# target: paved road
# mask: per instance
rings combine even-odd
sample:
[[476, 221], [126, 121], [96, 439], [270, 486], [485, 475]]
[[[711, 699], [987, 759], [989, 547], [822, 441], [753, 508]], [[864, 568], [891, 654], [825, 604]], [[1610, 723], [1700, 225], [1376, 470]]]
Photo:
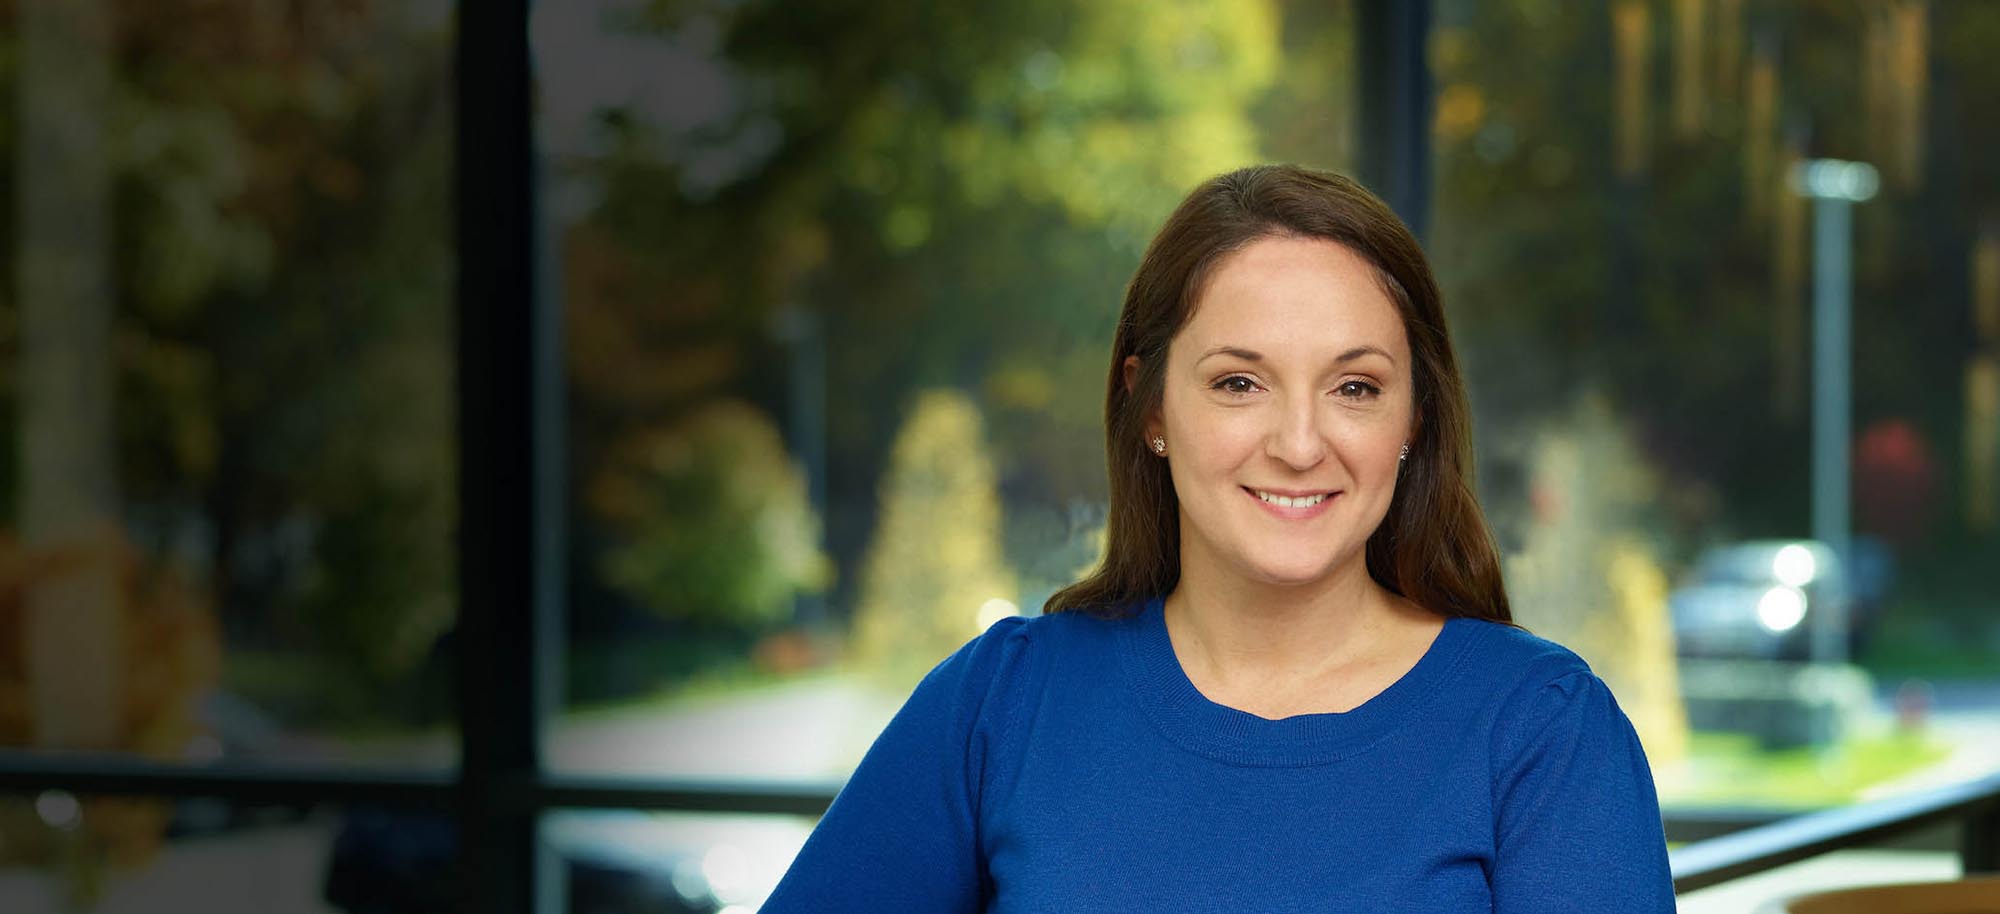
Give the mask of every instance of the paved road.
[[845, 777], [901, 704], [901, 697], [880, 692], [852, 680], [821, 678], [680, 706], [671, 711], [642, 710], [570, 717], [557, 722], [548, 743], [550, 763], [557, 770], [598, 774], [739, 779], [820, 779]]

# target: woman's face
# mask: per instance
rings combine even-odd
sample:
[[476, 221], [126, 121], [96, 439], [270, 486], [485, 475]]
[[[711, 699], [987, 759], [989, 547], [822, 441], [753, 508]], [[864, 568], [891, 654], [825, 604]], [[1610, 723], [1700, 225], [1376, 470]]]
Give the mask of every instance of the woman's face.
[[1397, 478], [1399, 453], [1415, 427], [1411, 358], [1400, 317], [1369, 263], [1342, 245], [1322, 239], [1267, 237], [1254, 241], [1217, 264], [1189, 322], [1169, 344], [1161, 408], [1149, 427], [1149, 436], [1165, 437], [1172, 482], [1179, 500], [1183, 574], [1202, 568], [1247, 582], [1310, 586], [1364, 559], [1366, 541], [1388, 512]]

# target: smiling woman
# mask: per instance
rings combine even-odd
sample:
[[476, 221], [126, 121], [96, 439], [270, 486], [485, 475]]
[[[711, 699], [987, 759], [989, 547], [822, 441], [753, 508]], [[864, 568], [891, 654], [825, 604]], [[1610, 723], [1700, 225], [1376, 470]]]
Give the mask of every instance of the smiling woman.
[[1656, 796], [1642, 747], [1609, 690], [1574, 653], [1512, 625], [1490, 536], [1471, 491], [1465, 400], [1435, 285], [1415, 240], [1382, 203], [1343, 177], [1283, 165], [1234, 171], [1203, 184], [1168, 218], [1129, 286], [1112, 355], [1105, 422], [1112, 498], [1104, 562], [1090, 577], [1054, 595], [1040, 619], [1005, 618], [935, 668], [888, 726], [834, 804], [763, 911], [1475, 910], [1500, 912], [1671, 911], [1674, 905]]
[[[1186, 200], [1156, 236], [1129, 288], [1117, 335], [1106, 401], [1106, 441], [1112, 493], [1105, 562], [1095, 574], [1054, 596], [1048, 609], [1105, 611], [1139, 595], [1173, 592], [1181, 574], [1181, 497], [1179, 465], [1133, 443], [1166, 438], [1163, 411], [1187, 394], [1185, 382], [1200, 381], [1219, 397], [1257, 394], [1257, 371], [1271, 372], [1281, 356], [1290, 371], [1346, 369], [1346, 374], [1300, 377], [1276, 397], [1315, 392], [1321, 380], [1339, 380], [1325, 391], [1379, 418], [1386, 406], [1407, 423], [1391, 450], [1410, 449], [1374, 522], [1360, 525], [1370, 577], [1441, 614], [1508, 620], [1496, 551], [1472, 493], [1469, 412], [1437, 289], [1418, 244], [1392, 212], [1364, 189], [1344, 178], [1296, 169], [1258, 168], [1217, 178]], [[1300, 424], [1291, 447], [1312, 447], [1309, 426]], [[1248, 330], [1268, 341], [1260, 345], [1224, 335]], [[1240, 377], [1227, 369], [1236, 366], [1255, 369]], [[1198, 356], [1175, 364], [1172, 355]]]

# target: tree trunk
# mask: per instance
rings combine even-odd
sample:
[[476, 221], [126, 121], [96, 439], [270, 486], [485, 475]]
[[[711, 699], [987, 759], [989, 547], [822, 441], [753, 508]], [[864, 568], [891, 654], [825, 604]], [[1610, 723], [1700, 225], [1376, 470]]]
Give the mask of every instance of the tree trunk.
[[45, 564], [26, 592], [26, 662], [37, 747], [63, 749], [114, 749], [121, 730], [117, 492], [111, 332], [113, 295], [110, 171], [104, 136], [111, 96], [111, 8], [105, 0], [21, 0], [17, 107], [21, 123], [16, 159], [19, 300], [21, 317], [20, 432], [20, 532], [27, 549]]

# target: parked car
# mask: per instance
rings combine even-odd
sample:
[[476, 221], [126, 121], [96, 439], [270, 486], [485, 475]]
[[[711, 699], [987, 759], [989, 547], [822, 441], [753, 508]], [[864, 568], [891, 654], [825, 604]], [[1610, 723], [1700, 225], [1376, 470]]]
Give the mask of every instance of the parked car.
[[[1699, 557], [1689, 582], [1669, 595], [1669, 606], [1678, 654], [1686, 657], [1810, 660], [1816, 619], [1834, 613], [1843, 648], [1852, 654], [1873, 617], [1873, 601], [1859, 600], [1849, 569], [1832, 549], [1817, 540], [1770, 540], [1737, 542], [1711, 548]], [[1876, 549], [1863, 543], [1856, 554]]]

